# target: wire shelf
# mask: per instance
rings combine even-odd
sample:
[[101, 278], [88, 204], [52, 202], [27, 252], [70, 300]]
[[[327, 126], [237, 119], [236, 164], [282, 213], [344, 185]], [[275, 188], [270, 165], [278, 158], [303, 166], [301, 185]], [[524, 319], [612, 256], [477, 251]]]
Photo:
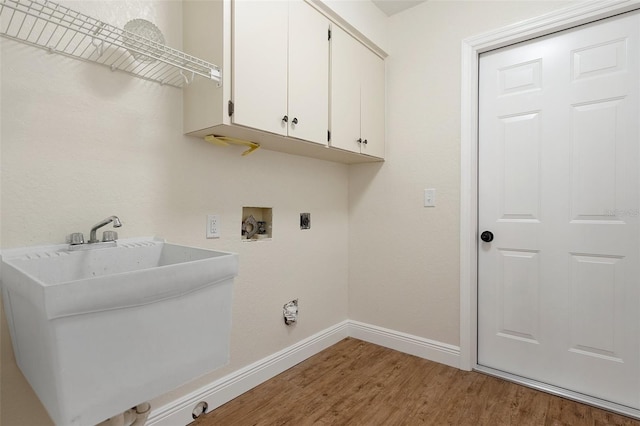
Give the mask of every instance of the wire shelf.
[[4, 37], [44, 49], [51, 53], [56, 53], [109, 67], [112, 71], [119, 70], [136, 76], [143, 79], [180, 88], [192, 82], [195, 77], [199, 76], [213, 80], [221, 84], [221, 72], [218, 66], [166, 46], [163, 44], [106, 23], [53, 2], [44, 0], [0, 0], [0, 36]]

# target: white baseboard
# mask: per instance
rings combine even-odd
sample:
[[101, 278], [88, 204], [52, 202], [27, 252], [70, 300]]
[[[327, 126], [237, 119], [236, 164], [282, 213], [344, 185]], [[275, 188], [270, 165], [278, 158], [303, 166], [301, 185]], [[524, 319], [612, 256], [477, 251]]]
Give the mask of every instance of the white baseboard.
[[444, 364], [452, 367], [459, 368], [460, 362], [460, 347], [451, 345], [380, 327], [368, 324], [350, 320], [348, 323], [348, 335], [355, 338], [419, 357]]
[[155, 410], [153, 408], [146, 425], [151, 426], [171, 426], [186, 425], [193, 421], [192, 412], [197, 403], [204, 400], [208, 405], [209, 412], [269, 379], [277, 375], [340, 341], [348, 336], [347, 331], [348, 321], [343, 321], [308, 338], [219, 379], [189, 394]]
[[209, 412], [269, 379], [279, 374], [347, 337], [351, 337], [458, 368], [460, 355], [459, 347], [438, 342], [355, 321], [346, 320], [333, 326], [278, 352], [217, 380], [185, 396], [156, 409], [152, 407], [152, 411], [146, 425], [151, 426], [173, 426], [186, 425], [193, 421], [192, 412], [197, 403], [204, 400], [208, 405]]

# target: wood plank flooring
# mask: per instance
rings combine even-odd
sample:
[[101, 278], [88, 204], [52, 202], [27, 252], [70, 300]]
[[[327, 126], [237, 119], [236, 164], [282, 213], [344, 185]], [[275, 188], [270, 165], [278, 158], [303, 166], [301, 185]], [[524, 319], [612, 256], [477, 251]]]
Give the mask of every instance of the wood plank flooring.
[[347, 338], [213, 411], [200, 417], [192, 424], [199, 426], [292, 425], [496, 425], [640, 425], [639, 421], [561, 398], [475, 372], [467, 372], [351, 338]]

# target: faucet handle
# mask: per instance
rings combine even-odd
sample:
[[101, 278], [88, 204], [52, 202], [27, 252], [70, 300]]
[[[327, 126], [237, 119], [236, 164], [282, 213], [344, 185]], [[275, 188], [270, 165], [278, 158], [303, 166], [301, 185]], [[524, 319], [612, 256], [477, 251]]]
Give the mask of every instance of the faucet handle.
[[77, 245], [84, 244], [84, 238], [82, 233], [78, 232], [79, 233], [73, 233], [68, 236], [68, 241], [70, 245]]
[[118, 235], [116, 231], [104, 231], [103, 233], [103, 237], [102, 241], [105, 242], [117, 241]]

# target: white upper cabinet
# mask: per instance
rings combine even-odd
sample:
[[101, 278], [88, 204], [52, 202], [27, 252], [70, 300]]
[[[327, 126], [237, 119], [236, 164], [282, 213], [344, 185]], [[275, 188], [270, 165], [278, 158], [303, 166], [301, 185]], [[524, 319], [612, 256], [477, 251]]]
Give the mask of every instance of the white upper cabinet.
[[360, 152], [360, 145], [358, 141], [360, 134], [361, 101], [360, 72], [358, 57], [362, 48], [356, 40], [334, 24], [332, 31], [331, 58], [331, 146], [354, 152]]
[[234, 6], [233, 47], [233, 98], [234, 106], [233, 123], [326, 145], [328, 126], [328, 81], [329, 62], [328, 19], [305, 2], [298, 1], [235, 1]]
[[234, 107], [232, 118], [233, 123], [287, 136], [287, 125], [281, 120], [287, 113], [288, 49], [288, 1], [234, 1], [233, 6], [233, 41], [232, 96]]
[[[303, 0], [223, 0], [217, 1], [183, 0], [183, 44], [186, 51], [222, 67], [222, 86], [199, 78], [183, 89], [183, 123], [185, 134], [198, 137], [216, 136], [220, 143], [259, 143], [261, 148], [344, 163], [380, 162], [384, 155], [384, 62], [378, 55], [342, 29], [350, 26], [328, 10]], [[333, 35], [329, 41], [329, 28]]]
[[384, 60], [340, 28], [335, 25], [332, 31], [331, 60], [331, 146], [353, 152], [365, 154], [379, 158], [384, 158], [385, 148], [384, 144], [385, 94]]
[[329, 20], [302, 0], [289, 1], [289, 90], [288, 94], [289, 136], [318, 143], [327, 144], [329, 100], [329, 42], [328, 38]]
[[385, 154], [385, 65], [383, 59], [362, 45], [361, 54], [361, 134], [362, 142], [360, 148], [361, 153], [380, 158], [384, 158]]

